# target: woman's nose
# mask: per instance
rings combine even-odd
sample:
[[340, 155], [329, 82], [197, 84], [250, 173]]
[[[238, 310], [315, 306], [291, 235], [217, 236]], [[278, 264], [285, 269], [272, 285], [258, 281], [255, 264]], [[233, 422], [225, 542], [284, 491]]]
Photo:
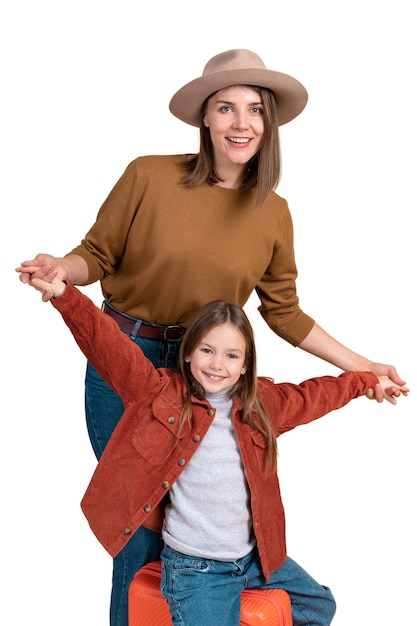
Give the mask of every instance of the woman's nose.
[[234, 122], [234, 126], [240, 130], [248, 128], [249, 123], [248, 125], [247, 113], [243, 111], [237, 111], [236, 113]]

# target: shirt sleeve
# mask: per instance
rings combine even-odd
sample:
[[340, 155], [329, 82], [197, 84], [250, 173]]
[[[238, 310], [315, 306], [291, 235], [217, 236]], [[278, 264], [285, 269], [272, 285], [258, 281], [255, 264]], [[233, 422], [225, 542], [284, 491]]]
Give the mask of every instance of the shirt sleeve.
[[105, 314], [85, 295], [70, 283], [68, 283], [65, 293], [58, 298], [51, 300], [52, 305], [58, 310], [84, 355], [103, 378], [121, 398], [125, 406], [129, 403], [143, 401], [145, 397], [158, 395], [162, 386], [168, 382], [168, 378], [163, 369], [157, 369], [145, 356], [139, 346], [120, 330], [116, 322], [109, 316]]
[[276, 437], [300, 425], [309, 423], [331, 412], [341, 408], [354, 399], [365, 395], [368, 389], [373, 389], [378, 382], [378, 378], [371, 372], [365, 371], [347, 371], [338, 376], [322, 376], [306, 380], [300, 384], [284, 383], [275, 383], [267, 379], [260, 379], [260, 393], [274, 430]]

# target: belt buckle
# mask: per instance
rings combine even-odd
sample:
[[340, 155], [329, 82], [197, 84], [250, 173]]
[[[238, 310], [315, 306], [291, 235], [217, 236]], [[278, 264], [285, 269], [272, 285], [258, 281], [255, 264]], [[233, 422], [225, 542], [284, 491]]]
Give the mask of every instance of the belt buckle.
[[[167, 341], [171, 341], [176, 342], [181, 341], [183, 334], [183, 329], [181, 326], [175, 325], [169, 325], [164, 328], [163, 335], [163, 339]], [[169, 333], [173, 333], [172, 337]], [[177, 333], [178, 331], [179, 335]]]

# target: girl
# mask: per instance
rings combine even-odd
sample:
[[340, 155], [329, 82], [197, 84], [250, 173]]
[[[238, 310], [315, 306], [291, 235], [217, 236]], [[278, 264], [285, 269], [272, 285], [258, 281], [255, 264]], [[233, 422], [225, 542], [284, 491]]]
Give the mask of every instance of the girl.
[[124, 548], [132, 534], [151, 519], [155, 525], [158, 511], [163, 513], [162, 591], [168, 603], [174, 626], [240, 626], [240, 594], [244, 588], [283, 588], [290, 594], [294, 625], [330, 625], [335, 611], [335, 604], [331, 591], [314, 580], [286, 554], [284, 513], [277, 474], [277, 437], [299, 425], [313, 421], [371, 390], [390, 394], [394, 400], [409, 389], [393, 384], [387, 376], [376, 377], [372, 372], [347, 372], [338, 377], [319, 377], [296, 385], [288, 383], [274, 384], [271, 379], [257, 377], [255, 344], [251, 326], [241, 307], [220, 300], [208, 303], [192, 318], [182, 341], [179, 358], [179, 371], [155, 367], [127, 336], [121, 335], [117, 324], [70, 283], [66, 284], [56, 278], [50, 283], [35, 277], [30, 282], [60, 312], [82, 351], [101, 375], [123, 399], [125, 410], [100, 460], [82, 501], [82, 508], [96, 537], [113, 557]]

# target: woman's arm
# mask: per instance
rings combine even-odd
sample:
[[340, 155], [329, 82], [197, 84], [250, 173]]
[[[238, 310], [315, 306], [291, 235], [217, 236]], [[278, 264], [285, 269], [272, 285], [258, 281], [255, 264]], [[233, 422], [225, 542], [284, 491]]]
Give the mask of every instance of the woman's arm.
[[[298, 347], [324, 360], [345, 371], [372, 371], [377, 377], [384, 376], [389, 377], [394, 384], [401, 386], [405, 385], [406, 381], [402, 380], [399, 376], [394, 366], [373, 362], [349, 349], [331, 336], [323, 329], [316, 322], [304, 340], [300, 343]], [[395, 405], [395, 399], [384, 390], [377, 388], [374, 393], [368, 391], [367, 398], [375, 398], [378, 402], [382, 402], [384, 398]]]

